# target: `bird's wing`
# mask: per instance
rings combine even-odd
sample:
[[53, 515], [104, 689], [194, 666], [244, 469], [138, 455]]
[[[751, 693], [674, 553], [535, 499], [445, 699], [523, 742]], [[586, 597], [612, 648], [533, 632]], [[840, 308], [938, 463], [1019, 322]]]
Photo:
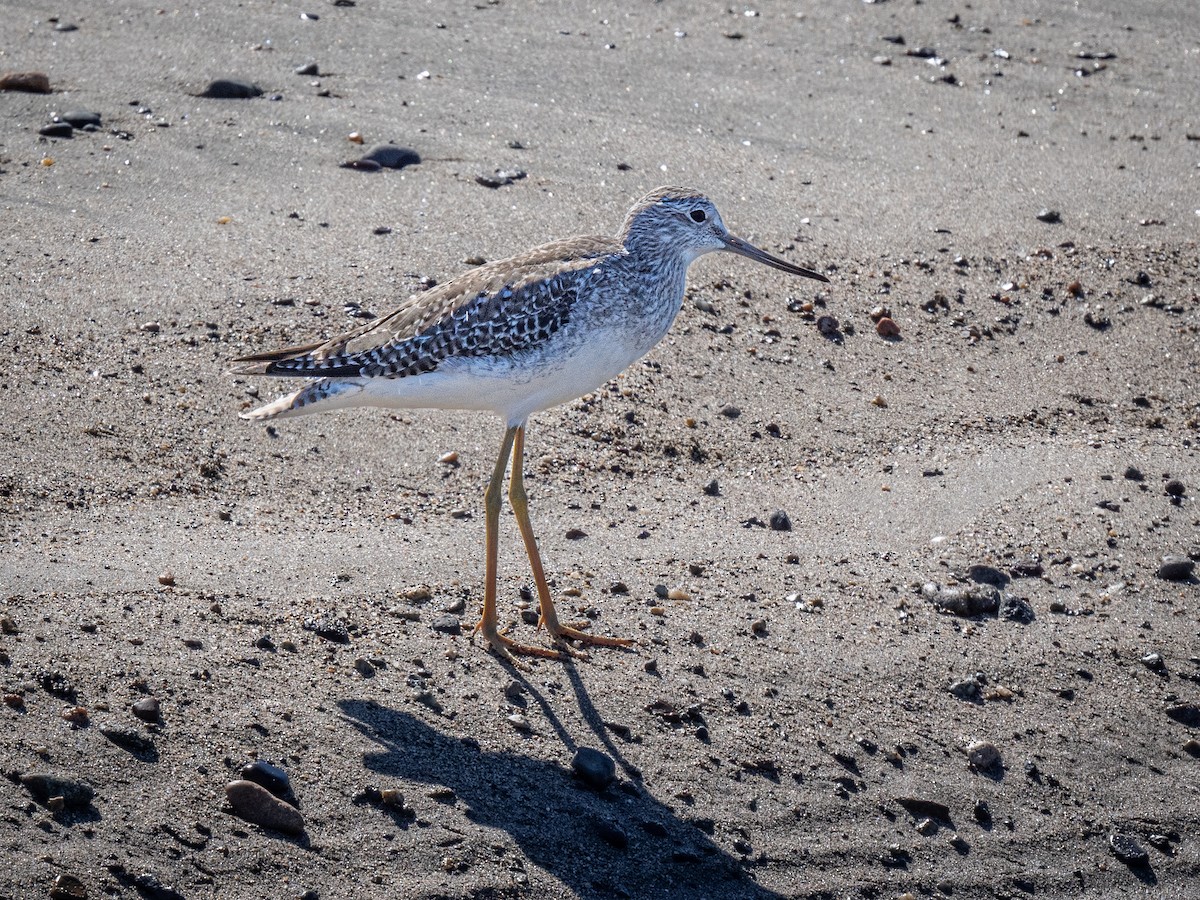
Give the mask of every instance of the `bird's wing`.
[[234, 369], [234, 374], [342, 377], [401, 377], [431, 370], [446, 358], [512, 353], [547, 337], [566, 324], [578, 293], [592, 277], [599, 261], [624, 252], [620, 242], [611, 237], [580, 238], [544, 245], [519, 256], [486, 264], [430, 290], [410, 297], [394, 311], [327, 341], [253, 354], [233, 361], [244, 364]]

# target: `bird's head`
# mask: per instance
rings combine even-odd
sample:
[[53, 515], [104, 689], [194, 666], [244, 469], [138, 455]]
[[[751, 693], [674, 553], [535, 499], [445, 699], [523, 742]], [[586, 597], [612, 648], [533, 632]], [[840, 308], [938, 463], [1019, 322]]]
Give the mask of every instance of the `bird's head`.
[[767, 253], [730, 233], [712, 201], [698, 191], [676, 187], [661, 187], [646, 195], [631, 208], [625, 220], [621, 234], [624, 245], [631, 250], [642, 247], [653, 248], [659, 253], [675, 251], [683, 258], [685, 266], [704, 253], [722, 250], [732, 252], [789, 273], [824, 281], [829, 280], [819, 273], [797, 266]]

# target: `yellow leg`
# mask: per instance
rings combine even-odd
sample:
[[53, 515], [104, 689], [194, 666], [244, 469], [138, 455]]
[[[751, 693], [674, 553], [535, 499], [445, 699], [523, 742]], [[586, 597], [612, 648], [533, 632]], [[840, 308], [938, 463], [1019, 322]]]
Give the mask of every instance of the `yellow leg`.
[[506, 430], [493, 474], [485, 494], [485, 590], [482, 617], [475, 630], [481, 633], [491, 647], [498, 655], [512, 663], [517, 664], [512, 654], [516, 653], [553, 658], [561, 658], [562, 654], [552, 650], [521, 645], [501, 634], [498, 627], [497, 597], [498, 547], [498, 526], [504, 476], [510, 452], [520, 429], [515, 426]]
[[539, 626], [544, 626], [551, 638], [557, 642], [568, 639], [588, 644], [607, 646], [624, 647], [633, 644], [631, 640], [597, 636], [560, 623], [549, 590], [528, 511], [528, 501], [523, 478], [523, 466], [525, 425], [515, 428], [515, 438], [512, 444], [512, 472], [510, 478], [509, 498], [528, 556], [539, 600]]

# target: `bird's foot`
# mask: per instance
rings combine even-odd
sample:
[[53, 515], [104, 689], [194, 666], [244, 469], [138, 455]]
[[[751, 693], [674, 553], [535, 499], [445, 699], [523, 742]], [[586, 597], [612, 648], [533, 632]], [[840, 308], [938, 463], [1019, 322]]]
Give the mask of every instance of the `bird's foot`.
[[495, 624], [488, 624], [481, 620], [475, 628], [475, 632], [481, 633], [492, 651], [502, 659], [520, 669], [527, 670], [527, 666], [515, 657], [519, 655], [559, 660], [563, 660], [573, 656], [580, 656], [578, 652], [564, 646], [562, 650], [530, 646], [516, 641], [503, 634]]
[[539, 628], [544, 626], [555, 643], [565, 647], [565, 641], [570, 641], [597, 646], [618, 647], [622, 648], [632, 646], [635, 642], [631, 639], [615, 638], [596, 635], [572, 626], [560, 624], [556, 619], [548, 621], [544, 615], [539, 622]]

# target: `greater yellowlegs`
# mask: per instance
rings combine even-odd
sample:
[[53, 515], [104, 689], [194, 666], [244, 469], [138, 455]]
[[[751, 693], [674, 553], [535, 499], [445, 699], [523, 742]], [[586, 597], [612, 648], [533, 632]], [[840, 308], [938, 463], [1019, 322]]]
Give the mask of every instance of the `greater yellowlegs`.
[[[628, 640], [598, 636], [558, 622], [530, 521], [522, 468], [526, 425], [530, 414], [580, 397], [606, 382], [652, 349], [667, 332], [681, 307], [689, 264], [711, 251], [729, 251], [792, 274], [827, 282], [825, 276], [777, 258], [729, 233], [712, 201], [694, 190], [665, 186], [646, 195], [631, 208], [617, 236], [582, 236], [543, 245], [511, 258], [484, 264], [446, 283], [409, 298], [395, 310], [350, 332], [322, 341], [244, 357], [234, 373], [311, 378], [302, 388], [243, 415], [245, 419], [264, 420], [355, 406], [483, 410], [497, 413], [507, 425], [485, 497], [485, 581], [482, 617], [476, 628], [498, 655], [512, 662], [514, 653], [557, 658], [568, 652], [565, 642], [626, 647]], [[520, 644], [499, 631], [496, 601], [499, 517], [504, 476], [511, 456], [509, 499], [528, 555], [539, 600], [540, 619], [558, 650]]]

